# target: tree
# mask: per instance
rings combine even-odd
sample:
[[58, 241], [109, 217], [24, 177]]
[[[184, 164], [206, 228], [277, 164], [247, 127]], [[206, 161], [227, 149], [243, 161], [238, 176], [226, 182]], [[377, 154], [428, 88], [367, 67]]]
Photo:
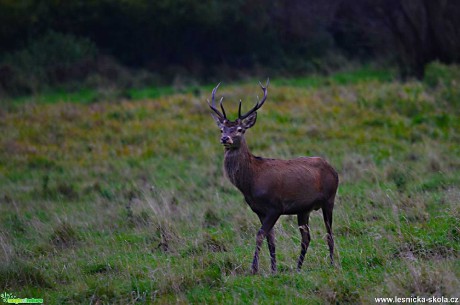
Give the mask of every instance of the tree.
[[440, 0], [436, 1], [426, 0], [359, 0], [355, 1], [349, 0], [342, 0], [336, 15], [334, 32], [338, 42], [343, 44], [346, 49], [362, 50], [361, 45], [372, 46], [373, 52], [390, 55], [396, 58], [402, 77], [414, 76], [420, 79], [424, 76], [425, 65], [430, 62], [436, 60], [446, 63], [459, 62], [460, 58], [460, 7], [460, 2], [456, 0]]

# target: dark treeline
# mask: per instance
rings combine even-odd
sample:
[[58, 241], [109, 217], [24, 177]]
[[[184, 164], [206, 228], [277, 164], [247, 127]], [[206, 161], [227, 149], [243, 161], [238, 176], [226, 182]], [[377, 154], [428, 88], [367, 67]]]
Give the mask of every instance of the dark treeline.
[[125, 70], [150, 73], [169, 82], [175, 75], [183, 73], [198, 79], [239, 76], [240, 71], [275, 69], [280, 73], [326, 72], [342, 64], [344, 59], [371, 61], [377, 59], [397, 64], [403, 77], [414, 76], [422, 79], [426, 63], [436, 60], [448, 63], [460, 61], [460, 2], [456, 0], [336, 0], [310, 1], [300, 0], [284, 1], [238, 0], [234, 1], [144, 0], [41, 1], [29, 0], [18, 1], [0, 0], [0, 93], [13, 93], [34, 92], [45, 85], [53, 85], [87, 78], [94, 73], [104, 78], [117, 77]]

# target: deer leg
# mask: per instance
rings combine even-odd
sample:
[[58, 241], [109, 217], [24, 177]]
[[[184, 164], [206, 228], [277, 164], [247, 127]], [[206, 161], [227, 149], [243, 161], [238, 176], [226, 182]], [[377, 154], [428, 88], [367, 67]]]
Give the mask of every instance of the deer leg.
[[331, 264], [332, 265], [334, 265], [334, 260], [333, 256], [334, 252], [334, 241], [332, 231], [332, 219], [333, 203], [333, 199], [331, 203], [322, 208], [323, 216], [327, 232], [327, 242], [329, 249]]
[[278, 214], [270, 214], [265, 217], [263, 217], [263, 218], [259, 216], [262, 220], [262, 226], [260, 230], [258, 232], [256, 236], [256, 247], [253, 260], [252, 267], [252, 274], [256, 274], [258, 273], [259, 261], [259, 254], [263, 240], [268, 236], [268, 234], [278, 219], [280, 215]]
[[[270, 253], [271, 261], [271, 267], [272, 273], [276, 273], [277, 272], [276, 261], [276, 255], [275, 238], [275, 234], [274, 227], [272, 227], [266, 236], [268, 247]], [[260, 217], [261, 224], [263, 225], [263, 217]]]
[[306, 213], [302, 214], [298, 214], [298, 224], [301, 235], [302, 240], [301, 241], [301, 252], [298, 261], [297, 267], [297, 271], [300, 271], [307, 251], [311, 239], [310, 235], [310, 231], [308, 223], [309, 223], [309, 213]]
[[270, 253], [271, 261], [271, 267], [272, 273], [276, 273], [277, 271], [276, 262], [276, 258], [275, 239], [275, 235], [274, 228], [273, 228], [268, 232], [267, 236], [267, 240], [268, 248]]

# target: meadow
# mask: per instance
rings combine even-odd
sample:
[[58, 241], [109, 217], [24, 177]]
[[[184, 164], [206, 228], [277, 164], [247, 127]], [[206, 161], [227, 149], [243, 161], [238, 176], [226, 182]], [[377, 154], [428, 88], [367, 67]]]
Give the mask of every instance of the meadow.
[[[260, 275], [251, 276], [250, 268], [259, 221], [238, 192], [222, 174], [223, 149], [219, 143], [220, 132], [211, 117], [206, 101], [214, 84], [178, 90], [172, 88], [135, 90], [113, 95], [87, 91], [71, 94], [59, 92], [1, 102], [0, 114], [0, 290], [22, 298], [43, 298], [46, 304], [287, 304], [373, 304], [376, 297], [444, 296], [460, 297], [460, 67], [434, 64], [428, 68], [425, 80], [400, 82], [388, 71], [367, 69], [320, 77], [281, 79], [272, 78], [267, 102], [259, 112], [257, 124], [245, 134], [253, 154], [266, 157], [289, 158], [300, 156], [323, 156], [339, 171], [340, 184], [334, 212], [333, 230], [336, 243], [336, 267], [330, 266], [321, 212], [313, 212], [310, 223], [312, 239], [301, 273], [296, 272], [296, 260], [300, 251], [300, 238], [295, 217], [283, 216], [275, 226], [279, 272], [275, 276], [270, 273], [268, 250], [265, 243], [261, 253]], [[261, 93], [255, 79], [235, 84], [223, 84], [219, 90], [224, 97], [229, 117], [236, 117], [239, 98], [243, 100], [243, 110], [251, 107]]]

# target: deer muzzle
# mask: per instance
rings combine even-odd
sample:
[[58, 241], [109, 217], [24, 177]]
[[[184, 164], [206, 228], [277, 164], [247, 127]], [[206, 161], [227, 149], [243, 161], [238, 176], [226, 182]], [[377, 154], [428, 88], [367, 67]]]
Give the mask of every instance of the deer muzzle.
[[221, 139], [221, 144], [225, 145], [229, 145], [233, 144], [233, 141], [231, 137], [227, 136], [222, 136]]

